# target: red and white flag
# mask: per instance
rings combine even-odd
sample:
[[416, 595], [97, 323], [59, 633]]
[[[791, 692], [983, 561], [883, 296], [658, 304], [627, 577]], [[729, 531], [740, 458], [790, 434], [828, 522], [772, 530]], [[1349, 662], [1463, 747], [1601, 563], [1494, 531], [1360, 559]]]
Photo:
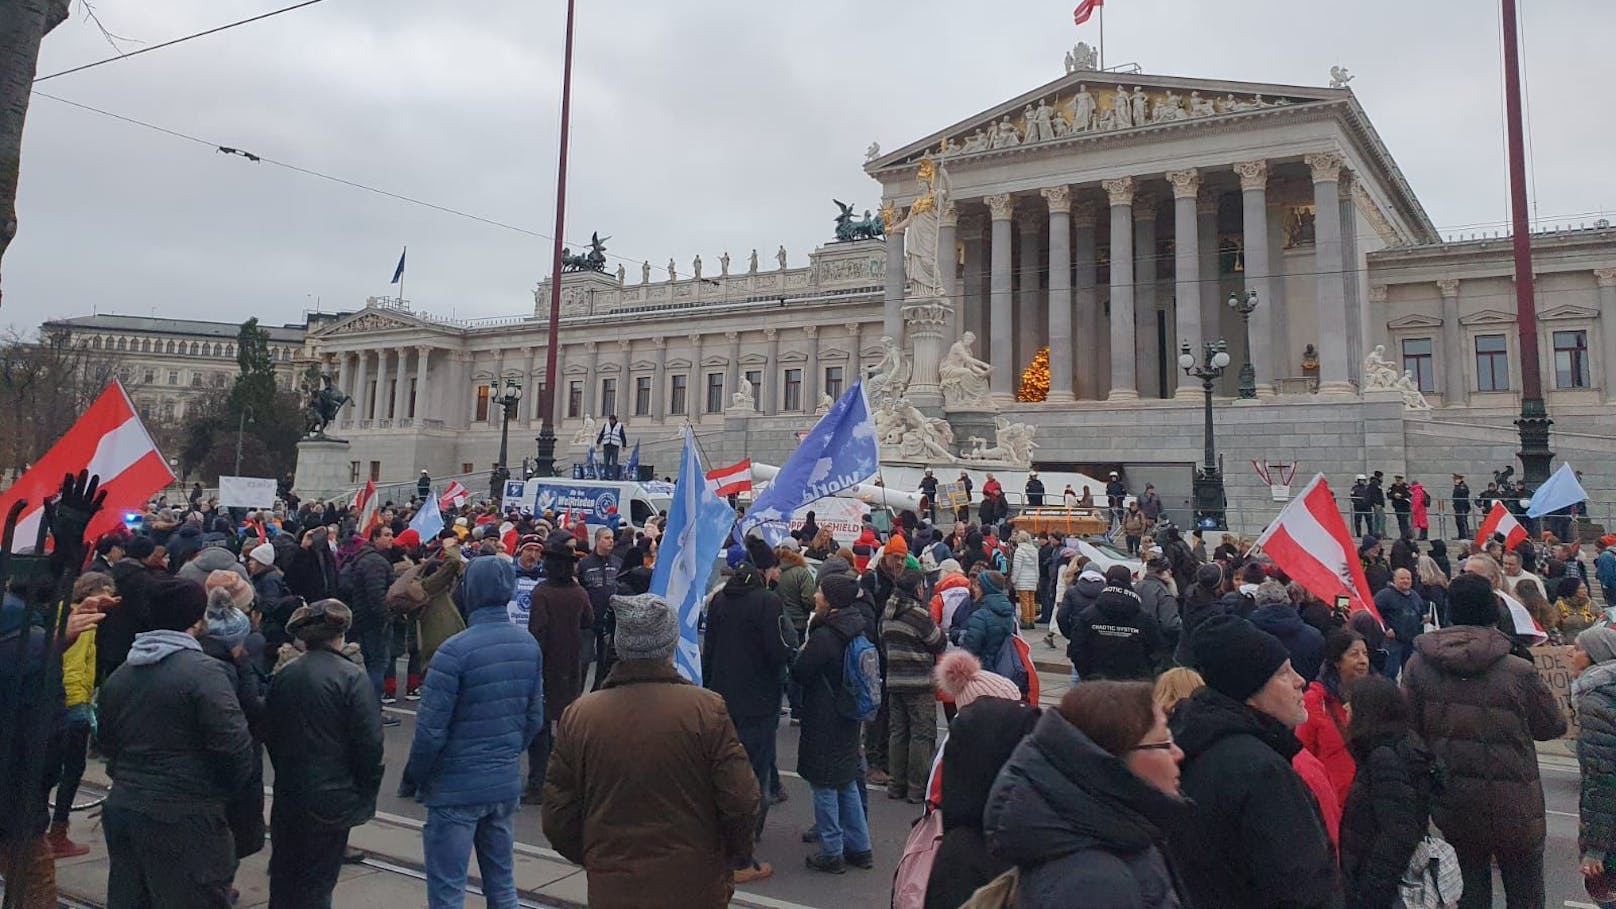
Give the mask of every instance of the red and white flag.
[[1521, 542], [1528, 538], [1528, 532], [1502, 502], [1495, 501], [1491, 509], [1479, 527], [1476, 541], [1478, 548], [1493, 538], [1494, 534], [1503, 534], [1505, 538], [1504, 550], [1512, 550]]
[[751, 460], [747, 458], [733, 465], [712, 469], [705, 474], [708, 485], [720, 498], [752, 490], [751, 469]]
[[460, 507], [469, 496], [469, 492], [458, 480], [451, 482], [439, 499], [439, 506], [442, 511]]
[[353, 504], [358, 510], [355, 526], [361, 535], [367, 537], [372, 526], [380, 522], [379, 509], [379, 498], [374, 480], [367, 480], [366, 486], [356, 494]]
[[32, 550], [38, 537], [43, 501], [59, 492], [64, 475], [85, 471], [100, 478], [100, 488], [108, 493], [103, 508], [93, 517], [86, 530], [86, 538], [92, 541], [121, 524], [126, 512], [142, 510], [147, 499], [173, 481], [174, 476], [135, 411], [120, 382], [112, 382], [59, 441], [0, 497], [0, 515], [6, 514], [18, 498], [28, 502], [16, 531], [14, 545], [18, 551]]
[[1351, 533], [1321, 472], [1284, 508], [1255, 543], [1282, 571], [1308, 591], [1328, 603], [1333, 603], [1338, 595], [1347, 595], [1353, 611], [1366, 610], [1379, 619]]
[[1074, 10], [1074, 25], [1081, 25], [1088, 21], [1096, 9], [1104, 6], [1104, 0], [1081, 0]]

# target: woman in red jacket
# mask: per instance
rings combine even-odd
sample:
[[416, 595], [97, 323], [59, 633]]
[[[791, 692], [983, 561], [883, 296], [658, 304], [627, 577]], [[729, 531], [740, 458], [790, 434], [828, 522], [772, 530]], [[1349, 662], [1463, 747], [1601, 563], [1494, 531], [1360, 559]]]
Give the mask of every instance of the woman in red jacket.
[[1349, 705], [1351, 686], [1369, 673], [1370, 666], [1365, 639], [1351, 628], [1334, 629], [1327, 637], [1319, 677], [1311, 683], [1303, 696], [1309, 719], [1295, 730], [1304, 747], [1322, 763], [1337, 794], [1338, 804], [1344, 804], [1357, 768], [1345, 742], [1350, 715]]

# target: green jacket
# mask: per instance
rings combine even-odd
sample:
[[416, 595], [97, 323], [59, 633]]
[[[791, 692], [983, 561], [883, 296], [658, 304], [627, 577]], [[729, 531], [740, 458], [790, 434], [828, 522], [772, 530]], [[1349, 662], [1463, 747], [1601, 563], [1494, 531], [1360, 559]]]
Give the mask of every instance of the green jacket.
[[799, 641], [804, 641], [807, 622], [814, 608], [814, 597], [816, 582], [814, 574], [804, 562], [792, 564], [782, 561], [783, 569], [774, 589], [782, 601], [784, 614], [796, 630]]
[[423, 674], [435, 651], [448, 639], [466, 628], [465, 621], [452, 599], [452, 592], [464, 568], [464, 562], [457, 550], [444, 559], [440, 567], [420, 582], [430, 598], [418, 614], [418, 642]]

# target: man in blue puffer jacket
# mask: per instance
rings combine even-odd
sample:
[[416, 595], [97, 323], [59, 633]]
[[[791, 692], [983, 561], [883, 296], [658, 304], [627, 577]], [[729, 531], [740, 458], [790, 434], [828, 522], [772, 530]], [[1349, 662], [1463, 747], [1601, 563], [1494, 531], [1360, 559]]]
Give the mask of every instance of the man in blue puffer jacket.
[[414, 794], [429, 810], [423, 838], [429, 909], [458, 909], [463, 906], [469, 857], [474, 843], [489, 907], [517, 907], [513, 868], [514, 821], [523, 787], [520, 758], [543, 724], [543, 681], [541, 648], [527, 629], [511, 624], [505, 607], [516, 590], [513, 563], [502, 555], [472, 559], [460, 590], [469, 612], [467, 628], [447, 640], [432, 657], [418, 709], [416, 731], [400, 795]]

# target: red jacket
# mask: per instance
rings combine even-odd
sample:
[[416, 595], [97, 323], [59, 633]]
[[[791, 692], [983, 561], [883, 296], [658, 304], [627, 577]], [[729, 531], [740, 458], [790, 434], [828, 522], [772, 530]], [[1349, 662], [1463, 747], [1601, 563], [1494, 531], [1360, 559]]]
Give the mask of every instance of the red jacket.
[[1313, 754], [1323, 766], [1335, 791], [1337, 804], [1344, 806], [1348, 792], [1355, 775], [1355, 763], [1347, 748], [1343, 732], [1348, 725], [1348, 714], [1342, 702], [1329, 694], [1321, 682], [1312, 681], [1305, 693], [1304, 699], [1309, 719], [1295, 731], [1305, 749]]
[[1292, 757], [1292, 767], [1314, 796], [1319, 805], [1333, 850], [1339, 851], [1339, 829], [1342, 816], [1342, 802], [1336, 797], [1331, 780], [1322, 763], [1304, 747]]

